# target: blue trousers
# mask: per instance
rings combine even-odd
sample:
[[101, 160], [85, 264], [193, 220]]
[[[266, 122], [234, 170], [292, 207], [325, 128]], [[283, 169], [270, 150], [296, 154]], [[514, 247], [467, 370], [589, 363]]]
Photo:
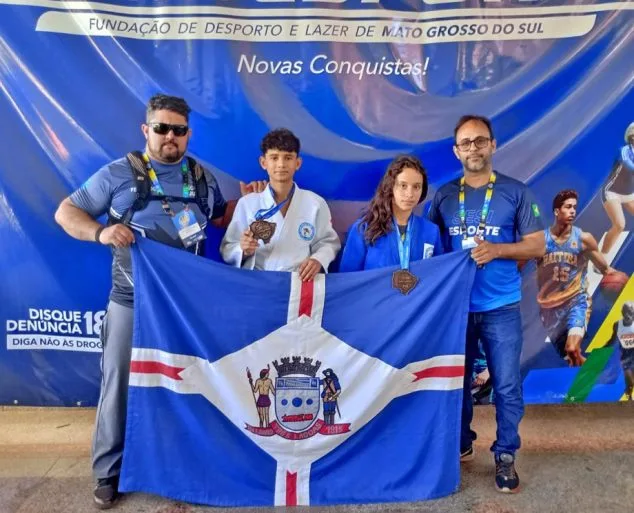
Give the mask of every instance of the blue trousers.
[[519, 302], [489, 311], [470, 313], [467, 330], [465, 370], [461, 432], [461, 451], [469, 447], [476, 438], [476, 433], [470, 428], [473, 417], [473, 404], [471, 394], [472, 373], [474, 361], [479, 355], [478, 342], [481, 341], [486, 357], [495, 395], [495, 401], [497, 428], [496, 439], [491, 448], [496, 456], [503, 453], [514, 455], [516, 450], [520, 448], [519, 425], [524, 413], [520, 367], [520, 358], [522, 346], [522, 329]]

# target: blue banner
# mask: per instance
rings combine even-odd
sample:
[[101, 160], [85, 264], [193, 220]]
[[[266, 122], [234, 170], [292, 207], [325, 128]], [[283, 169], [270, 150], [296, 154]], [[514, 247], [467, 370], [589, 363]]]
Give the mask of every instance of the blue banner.
[[[302, 282], [296, 273], [239, 271], [154, 242], [140, 240], [133, 250], [136, 303], [125, 447], [120, 491], [144, 491], [194, 503], [227, 506], [301, 505], [425, 500], [454, 493], [459, 485], [459, 430], [464, 370], [464, 352], [469, 296], [476, 268], [466, 251], [414, 263], [410, 269], [421, 281], [407, 296], [391, 286], [393, 268], [357, 273], [321, 275], [313, 282]], [[367, 486], [367, 468], [372, 468], [372, 486]]]
[[[559, 189], [574, 188], [579, 194], [578, 226], [595, 237], [611, 265], [631, 277], [634, 268], [634, 247], [631, 242], [632, 168], [618, 168], [628, 126], [634, 121], [634, 90], [631, 71], [634, 52], [634, 1], [564, 0], [475, 2], [468, 0], [389, 0], [301, 1], [215, 0], [70, 2], [51, 0], [0, 0], [0, 212], [0, 267], [3, 279], [0, 295], [0, 404], [55, 405], [94, 405], [98, 397], [100, 342], [98, 337], [110, 283], [110, 254], [105, 248], [71, 239], [53, 222], [57, 204], [104, 164], [144, 145], [141, 129], [146, 101], [157, 91], [184, 97], [192, 108], [190, 153], [214, 173], [226, 198], [238, 196], [238, 181], [265, 178], [258, 162], [260, 138], [271, 128], [286, 126], [301, 138], [303, 163], [296, 182], [328, 199], [336, 230], [343, 235], [369, 200], [388, 163], [397, 153], [412, 153], [421, 158], [429, 174], [431, 192], [461, 172], [452, 150], [454, 122], [465, 112], [490, 116], [499, 147], [493, 160], [497, 170], [529, 184], [547, 222], [552, 221], [552, 198]], [[623, 397], [624, 383], [618, 348], [606, 363], [597, 357], [592, 372], [573, 368], [559, 355], [541, 319], [534, 263], [523, 269], [524, 349], [522, 359], [525, 395], [528, 402], [615, 401]], [[607, 342], [625, 300], [634, 300], [634, 285], [621, 279], [599, 285], [603, 277], [591, 269], [588, 275], [593, 308], [582, 347], [588, 357]], [[216, 244], [222, 234], [209, 232]]]

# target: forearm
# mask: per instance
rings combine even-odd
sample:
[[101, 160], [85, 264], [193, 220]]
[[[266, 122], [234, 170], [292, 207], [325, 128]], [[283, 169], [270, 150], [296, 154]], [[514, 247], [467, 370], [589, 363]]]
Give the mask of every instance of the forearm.
[[223, 216], [212, 220], [213, 225], [219, 228], [227, 228], [233, 217], [234, 212], [237, 204], [237, 200], [227, 200], [227, 205]]
[[595, 267], [600, 273], [605, 274], [609, 269], [609, 265], [606, 260], [603, 254], [599, 251], [592, 251], [589, 253], [589, 257]]
[[87, 241], [95, 241], [95, 235], [98, 229], [103, 226], [87, 213], [83, 210], [77, 207], [71, 202], [69, 198], [65, 198], [62, 202], [55, 213], [55, 221], [71, 236], [77, 239]]
[[496, 248], [498, 252], [497, 258], [508, 259], [520, 261], [529, 260], [542, 257], [545, 253], [545, 245], [543, 240], [523, 240], [515, 243], [506, 243], [496, 244]]

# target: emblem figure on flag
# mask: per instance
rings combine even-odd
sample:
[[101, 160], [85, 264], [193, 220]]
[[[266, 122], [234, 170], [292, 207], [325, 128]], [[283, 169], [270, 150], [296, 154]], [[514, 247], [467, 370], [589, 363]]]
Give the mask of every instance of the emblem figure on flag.
[[326, 425], [334, 425], [335, 411], [341, 417], [338, 406], [338, 398], [341, 392], [341, 387], [337, 376], [332, 369], [329, 368], [323, 371], [324, 379], [322, 380], [323, 390], [321, 394], [324, 405], [324, 419]]
[[[268, 428], [270, 424], [269, 419], [269, 410], [271, 405], [271, 401], [269, 396], [269, 392], [275, 395], [276, 391], [272, 381], [269, 377], [270, 368], [267, 364], [267, 368], [260, 371], [260, 377], [256, 381], [254, 385], [251, 373], [247, 366], [247, 377], [253, 393], [255, 403], [259, 418], [259, 428]], [[255, 394], [257, 393], [258, 395], [257, 400]]]

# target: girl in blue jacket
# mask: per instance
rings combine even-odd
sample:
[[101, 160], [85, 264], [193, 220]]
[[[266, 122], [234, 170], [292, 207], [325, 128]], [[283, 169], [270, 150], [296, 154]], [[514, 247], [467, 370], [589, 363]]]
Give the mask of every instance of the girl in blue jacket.
[[340, 272], [355, 271], [400, 265], [398, 238], [405, 240], [409, 228], [410, 252], [410, 262], [444, 253], [439, 228], [427, 219], [413, 214], [413, 209], [426, 198], [428, 187], [426, 172], [418, 158], [408, 155], [400, 155], [392, 161], [378, 186], [367, 211], [349, 230], [340, 265]]

